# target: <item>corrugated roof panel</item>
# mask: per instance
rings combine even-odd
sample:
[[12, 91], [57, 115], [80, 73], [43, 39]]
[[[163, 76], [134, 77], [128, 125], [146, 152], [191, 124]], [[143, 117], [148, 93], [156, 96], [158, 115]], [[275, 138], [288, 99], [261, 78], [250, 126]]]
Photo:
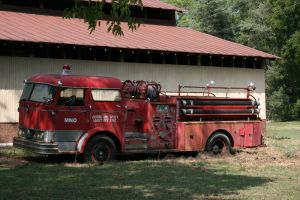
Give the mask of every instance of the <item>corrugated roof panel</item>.
[[4, 11], [0, 11], [0, 39], [14, 41], [39, 42], [65, 44], [95, 46], [102, 46], [119, 48], [140, 49], [179, 52], [196, 53], [205, 54], [220, 55], [260, 57], [274, 59], [279, 58], [270, 54], [242, 45], [215, 37], [211, 35], [195, 31], [188, 28], [172, 26], [152, 25], [142, 25], [135, 31], [128, 30], [127, 23], [122, 23], [124, 33], [124, 37], [117, 37], [107, 32], [106, 22], [104, 20], [101, 26], [96, 28], [96, 30], [91, 34], [83, 20], [77, 19], [64, 19], [60, 17], [20, 13]]

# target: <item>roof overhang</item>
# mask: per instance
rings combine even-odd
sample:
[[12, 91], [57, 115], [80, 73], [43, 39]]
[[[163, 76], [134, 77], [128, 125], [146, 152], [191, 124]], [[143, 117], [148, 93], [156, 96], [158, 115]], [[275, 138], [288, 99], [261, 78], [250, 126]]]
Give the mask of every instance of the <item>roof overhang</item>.
[[215, 37], [211, 35], [192, 30], [188, 28], [172, 26], [152, 25], [141, 25], [135, 32], [128, 29], [127, 23], [122, 23], [124, 37], [115, 37], [112, 33], [108, 33], [104, 21], [91, 35], [86, 23], [79, 19], [65, 19], [61, 17], [20, 13], [4, 11], [0, 11], [0, 40], [41, 43], [48, 43], [104, 47], [130, 49], [148, 50], [172, 52], [177, 52], [203, 54], [227, 56], [256, 57], [270, 59], [278, 59], [279, 57], [236, 43]]

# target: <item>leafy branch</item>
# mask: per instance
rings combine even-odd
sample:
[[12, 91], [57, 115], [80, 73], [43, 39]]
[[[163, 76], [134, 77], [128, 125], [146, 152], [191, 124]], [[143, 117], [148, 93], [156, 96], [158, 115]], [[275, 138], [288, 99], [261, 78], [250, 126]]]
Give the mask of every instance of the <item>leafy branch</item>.
[[[106, 30], [116, 36], [125, 36], [121, 26], [121, 21], [126, 21], [129, 29], [133, 31], [137, 29], [140, 25], [140, 21], [137, 19], [131, 16], [130, 6], [139, 6], [142, 11], [143, 7], [142, 0], [100, 0], [96, 1], [90, 0], [87, 1], [73, 0], [73, 7], [67, 8], [64, 12], [64, 18], [79, 18], [84, 20], [84, 22], [88, 24], [88, 28], [91, 33], [96, 30], [96, 26], [101, 26], [101, 20], [107, 20], [106, 25], [108, 28]], [[106, 9], [105, 4], [110, 2], [110, 6], [108, 10], [104, 10]]]

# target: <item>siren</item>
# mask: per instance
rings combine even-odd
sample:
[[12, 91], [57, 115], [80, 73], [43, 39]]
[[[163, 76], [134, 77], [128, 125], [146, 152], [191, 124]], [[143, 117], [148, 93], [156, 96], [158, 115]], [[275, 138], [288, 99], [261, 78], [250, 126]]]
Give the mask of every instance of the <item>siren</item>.
[[66, 63], [63, 67], [62, 75], [67, 75], [71, 74], [71, 67], [67, 64]]

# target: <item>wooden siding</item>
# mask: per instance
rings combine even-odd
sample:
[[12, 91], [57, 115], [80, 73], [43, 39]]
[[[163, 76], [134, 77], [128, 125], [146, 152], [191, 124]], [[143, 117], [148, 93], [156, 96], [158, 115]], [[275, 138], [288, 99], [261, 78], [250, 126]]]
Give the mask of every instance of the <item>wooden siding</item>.
[[[0, 77], [0, 122], [18, 122], [18, 100], [20, 96], [23, 85], [23, 80], [35, 74], [50, 73], [60, 73], [63, 64], [67, 64], [71, 65], [73, 74], [91, 75], [108, 76], [117, 77], [123, 80], [129, 79], [132, 80], [154, 80], [162, 84], [163, 90], [172, 91], [177, 91], [178, 84], [185, 85], [196, 85], [204, 86], [213, 79], [217, 86], [226, 86], [245, 87], [251, 82], [256, 83], [257, 89], [253, 95], [260, 99], [261, 105], [261, 117], [266, 118], [265, 99], [265, 78], [263, 69], [235, 68], [212, 67], [179, 65], [172, 65], [133, 63], [115, 62], [86, 61], [78, 60], [49, 59], [39, 58], [4, 57], [3, 55], [0, 59], [0, 68], [1, 72]], [[245, 95], [244, 93], [235, 93], [230, 96], [238, 96]]]

